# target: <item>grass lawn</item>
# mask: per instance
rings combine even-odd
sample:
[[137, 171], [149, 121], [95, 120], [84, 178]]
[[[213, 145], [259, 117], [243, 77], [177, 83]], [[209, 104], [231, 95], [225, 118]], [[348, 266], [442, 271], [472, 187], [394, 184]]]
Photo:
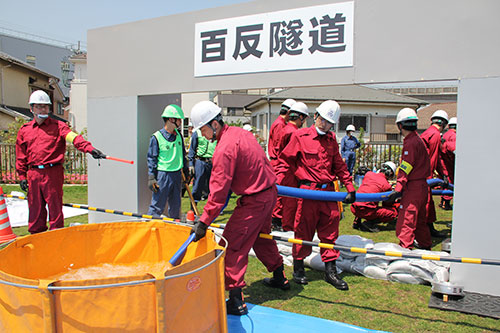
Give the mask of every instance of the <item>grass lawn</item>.
[[[359, 275], [343, 274], [343, 278], [349, 284], [350, 290], [344, 292], [336, 290], [323, 280], [323, 273], [306, 269], [306, 273], [310, 282], [304, 287], [291, 282], [291, 290], [286, 292], [267, 288], [262, 284], [262, 279], [271, 275], [258, 260], [251, 257], [246, 276], [247, 287], [243, 291], [248, 302], [283, 310], [352, 324], [372, 329], [396, 332], [500, 332], [500, 322], [494, 319], [427, 308], [431, 292], [431, 286], [403, 284], [371, 279]], [[356, 234], [372, 239], [376, 242], [389, 242], [398, 243], [393, 226], [382, 227], [381, 232], [373, 234], [352, 229], [353, 216], [348, 206], [344, 218], [340, 223], [340, 234]], [[79, 203], [87, 203], [87, 186], [64, 186], [64, 202]], [[437, 207], [440, 197], [435, 197], [438, 220], [435, 228], [451, 233], [447, 224], [451, 222], [452, 214]], [[233, 195], [223, 215], [217, 219], [217, 223], [226, 223], [236, 204], [236, 197]], [[65, 219], [66, 226], [73, 222], [87, 223], [87, 215]], [[3, 189], [6, 194], [13, 190], [20, 191], [18, 185], [3, 185]], [[27, 227], [13, 228], [17, 235], [27, 235]], [[182, 202], [182, 212], [189, 210], [189, 201], [186, 195]], [[441, 250], [440, 240], [434, 238], [433, 250]], [[292, 267], [286, 267], [286, 275], [292, 277]], [[115, 207], [101, 207], [113, 209]]]

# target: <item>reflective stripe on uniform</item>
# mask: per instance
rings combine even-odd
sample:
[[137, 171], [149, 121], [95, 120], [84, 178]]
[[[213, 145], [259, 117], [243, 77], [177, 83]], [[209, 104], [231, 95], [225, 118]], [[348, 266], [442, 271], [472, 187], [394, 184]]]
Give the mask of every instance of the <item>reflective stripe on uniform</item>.
[[406, 161], [402, 161], [401, 165], [399, 166], [399, 170], [400, 169], [406, 173], [407, 175], [412, 171], [413, 167], [413, 166]]
[[78, 136], [78, 134], [74, 132], [69, 132], [66, 136], [65, 140], [69, 143], [73, 143], [74, 139]]

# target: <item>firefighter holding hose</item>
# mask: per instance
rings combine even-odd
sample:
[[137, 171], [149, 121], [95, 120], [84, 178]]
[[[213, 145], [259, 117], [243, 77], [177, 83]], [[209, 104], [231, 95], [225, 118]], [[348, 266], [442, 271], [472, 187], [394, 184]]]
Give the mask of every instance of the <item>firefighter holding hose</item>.
[[52, 230], [64, 227], [64, 218], [62, 209], [63, 203], [63, 191], [64, 173], [63, 166], [66, 147], [66, 142], [73, 144], [75, 148], [86, 153], [90, 153], [94, 159], [107, 158], [104, 154], [93, 146], [80, 135], [72, 131], [65, 123], [49, 117], [51, 101], [47, 93], [42, 90], [36, 90], [30, 96], [29, 101], [30, 109], [34, 116], [33, 120], [23, 125], [18, 132], [16, 143], [16, 170], [19, 176], [21, 189], [27, 193], [29, 210], [28, 229], [31, 234], [47, 231], [47, 215], [46, 204], [49, 210], [49, 229]]
[[195, 130], [200, 129], [202, 135], [209, 140], [217, 143], [213, 156], [213, 166], [210, 181], [210, 193], [202, 215], [191, 230], [196, 234], [195, 242], [204, 237], [208, 227], [220, 213], [225, 204], [230, 191], [240, 196], [237, 205], [224, 230], [223, 236], [228, 242], [225, 260], [225, 287], [229, 292], [229, 298], [226, 303], [227, 313], [235, 315], [243, 315], [249, 312], [243, 299], [242, 288], [246, 285], [244, 279], [248, 263], [248, 252], [253, 248], [259, 260], [265, 265], [269, 272], [273, 272], [273, 277], [264, 279], [264, 283], [268, 286], [285, 290], [291, 288], [284, 274], [283, 259], [280, 255], [275, 240], [260, 238], [259, 233], [269, 234], [271, 230], [271, 216], [277, 197], [276, 178], [270, 163], [261, 147], [255, 139], [252, 133], [241, 128], [225, 125], [221, 115], [221, 108], [212, 102], [208, 101], [203, 101], [198, 103], [192, 108], [191, 117]]

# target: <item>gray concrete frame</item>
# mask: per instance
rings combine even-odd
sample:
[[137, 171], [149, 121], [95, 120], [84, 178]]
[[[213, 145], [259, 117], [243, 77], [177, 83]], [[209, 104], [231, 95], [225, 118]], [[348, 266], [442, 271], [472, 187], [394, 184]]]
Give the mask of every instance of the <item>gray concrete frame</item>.
[[[88, 34], [88, 119], [89, 137], [94, 144], [108, 154], [137, 161], [133, 166], [104, 160], [99, 168], [95, 162], [89, 162], [89, 205], [131, 211], [145, 212], [150, 199], [147, 183], [146, 153], [149, 136], [162, 125], [161, 112], [173, 93], [255, 88], [450, 80], [459, 79], [457, 152], [455, 206], [453, 214], [452, 256], [500, 259], [500, 253], [495, 247], [500, 228], [497, 218], [495, 194], [500, 185], [500, 178], [494, 174], [500, 161], [495, 146], [499, 141], [497, 96], [500, 91], [500, 46], [498, 42], [500, 2], [496, 0], [354, 0], [354, 67], [289, 71], [194, 78], [194, 23], [342, 1], [298, 0], [276, 1], [257, 1], [90, 30]], [[500, 268], [468, 264], [452, 264], [451, 282], [464, 285], [464, 290], [500, 296]], [[111, 215], [91, 213], [91, 223], [120, 219]]]

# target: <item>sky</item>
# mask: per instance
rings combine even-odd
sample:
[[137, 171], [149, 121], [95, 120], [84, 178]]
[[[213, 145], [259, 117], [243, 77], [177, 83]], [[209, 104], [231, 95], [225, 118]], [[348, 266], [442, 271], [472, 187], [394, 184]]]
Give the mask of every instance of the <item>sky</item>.
[[28, 0], [24, 1], [14, 0], [2, 2], [0, 13], [0, 32], [19, 35], [15, 32], [26, 33], [76, 45], [78, 41], [82, 42], [82, 47], [86, 49], [87, 30], [107, 26], [187, 12], [246, 2], [251, 0], [135, 0], [84, 0], [78, 1], [58, 0], [40, 1]]

